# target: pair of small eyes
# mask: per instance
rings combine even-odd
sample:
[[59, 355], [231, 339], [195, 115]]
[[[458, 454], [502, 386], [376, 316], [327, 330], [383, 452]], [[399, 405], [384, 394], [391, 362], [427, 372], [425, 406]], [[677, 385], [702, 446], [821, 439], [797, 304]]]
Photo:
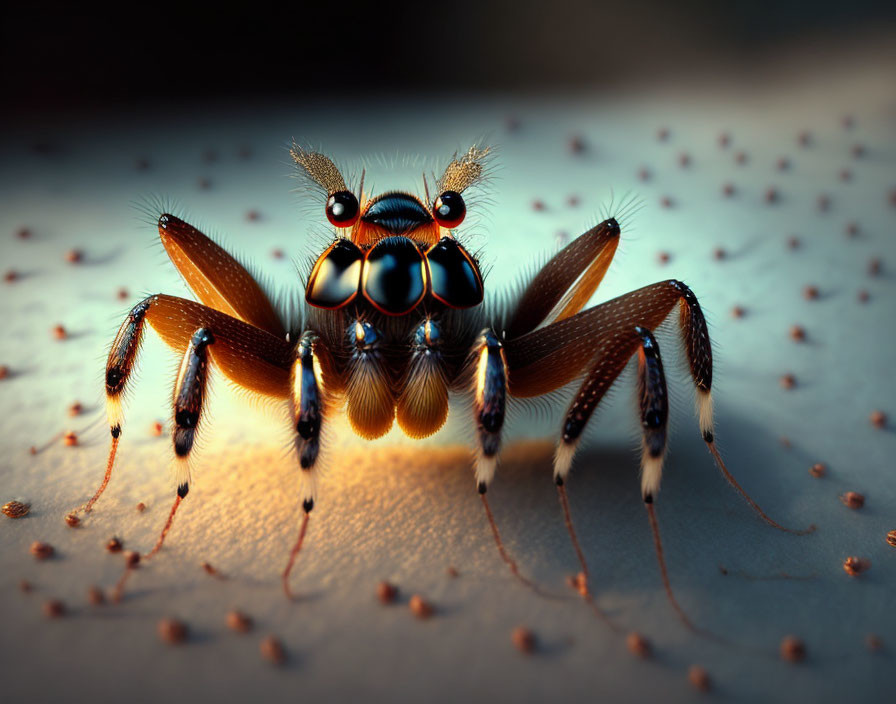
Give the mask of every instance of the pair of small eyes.
[[[450, 229], [458, 227], [465, 218], [466, 208], [463, 198], [458, 192], [447, 190], [436, 198], [433, 204], [432, 211], [434, 219], [440, 226]], [[327, 218], [334, 226], [344, 228], [352, 226], [357, 220], [360, 212], [360, 207], [356, 196], [348, 191], [341, 191], [330, 196], [327, 202], [326, 209]]]

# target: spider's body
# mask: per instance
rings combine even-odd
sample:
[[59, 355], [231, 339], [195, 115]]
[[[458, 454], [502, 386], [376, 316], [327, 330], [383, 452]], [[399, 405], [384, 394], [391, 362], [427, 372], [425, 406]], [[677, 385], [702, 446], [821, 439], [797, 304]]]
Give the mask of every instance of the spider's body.
[[514, 303], [498, 311], [483, 304], [484, 288], [479, 264], [455, 236], [467, 213], [463, 193], [480, 182], [488, 150], [473, 148], [446, 168], [431, 206], [412, 194], [391, 191], [371, 198], [360, 187], [352, 193], [335, 164], [325, 156], [295, 147], [290, 151], [302, 174], [326, 197], [326, 216], [335, 229], [335, 238], [316, 259], [306, 280], [301, 329], [289, 332], [260, 284], [232, 256], [183, 220], [164, 213], [159, 219], [159, 233], [167, 252], [201, 303], [159, 294], [137, 303], [120, 329], [107, 361], [106, 388], [112, 444], [103, 485], [83, 508], [88, 512], [109, 481], [122, 426], [120, 400], [132, 369], [146, 322], [184, 356], [174, 391], [174, 447], [179, 467], [177, 500], [152, 556], [160, 547], [179, 503], [189, 493], [187, 463], [201, 418], [209, 367], [213, 365], [239, 386], [265, 396], [287, 400], [291, 406], [304, 514], [299, 537], [284, 575], [284, 585], [303, 540], [316, 493], [322, 434], [333, 415], [344, 410], [354, 431], [366, 438], [381, 437], [396, 423], [415, 439], [433, 434], [445, 423], [452, 393], [469, 396], [476, 433], [476, 481], [502, 555], [518, 577], [517, 565], [505, 554], [484, 495], [495, 473], [508, 399], [542, 396], [573, 383], [580, 384], [563, 422], [553, 472], [573, 540], [586, 577], [585, 560], [572, 531], [564, 486], [580, 436], [593, 412], [631, 357], [637, 356], [642, 435], [642, 489], [662, 562], [653, 503], [659, 487], [666, 442], [667, 392], [659, 348], [652, 332], [678, 306], [680, 331], [695, 386], [702, 434], [723, 472], [765, 520], [777, 526], [743, 492], [725, 468], [714, 444], [711, 395], [712, 355], [705, 321], [695, 295], [679, 280], [660, 281], [592, 308], [585, 308], [612, 260], [622, 230], [614, 218], [603, 221], [561, 250], [525, 285]]

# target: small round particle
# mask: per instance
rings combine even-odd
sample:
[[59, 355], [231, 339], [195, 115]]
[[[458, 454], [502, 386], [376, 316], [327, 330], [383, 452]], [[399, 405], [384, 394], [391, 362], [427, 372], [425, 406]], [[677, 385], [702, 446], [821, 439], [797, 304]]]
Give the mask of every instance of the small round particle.
[[786, 171], [790, 169], [791, 163], [789, 159], [785, 157], [782, 157], [777, 160], [776, 164], [776, 168], [780, 171]]
[[238, 633], [248, 633], [253, 627], [253, 621], [251, 617], [237, 610], [233, 610], [228, 613], [226, 619], [227, 627], [231, 630]]
[[84, 257], [83, 251], [78, 249], [73, 249], [68, 251], [65, 255], [65, 261], [72, 264], [77, 264], [82, 262]]
[[27, 580], [22, 579], [19, 583], [19, 590], [23, 593], [31, 593], [34, 589], [33, 584]]
[[410, 599], [409, 606], [411, 611], [417, 618], [422, 620], [430, 618], [434, 612], [433, 606], [419, 595], [414, 594]]
[[892, 547], [896, 548], [896, 530], [892, 530], [887, 533], [886, 538], [887, 543]]
[[4, 504], [0, 510], [3, 514], [12, 519], [17, 519], [27, 516], [30, 511], [30, 504], [14, 500]]
[[803, 641], [793, 636], [787, 636], [781, 641], [780, 648], [780, 652], [781, 658], [789, 662], [794, 663], [802, 662], [806, 656], [806, 648]]
[[666, 208], [671, 208], [674, 206], [674, 202], [672, 198], [668, 196], [661, 197], [660, 203], [661, 207]]
[[878, 652], [883, 650], [884, 645], [882, 639], [878, 635], [873, 633], [869, 633], [865, 639], [865, 644], [867, 649], [871, 652]]
[[127, 300], [130, 296], [128, 289], [124, 287], [120, 287], [116, 293], [116, 297], [120, 300]]
[[17, 237], [22, 240], [30, 239], [32, 235], [32, 231], [26, 227], [20, 227], [16, 232]]
[[631, 632], [626, 638], [626, 644], [631, 653], [643, 659], [650, 657], [651, 653], [651, 647], [649, 641], [643, 636], [636, 632]]
[[570, 207], [579, 207], [581, 200], [579, 196], [575, 194], [572, 194], [567, 197], [567, 205]]
[[0, 365], [0, 380], [8, 378], [10, 373], [10, 368], [6, 365]]
[[31, 544], [30, 549], [31, 554], [38, 560], [42, 561], [54, 557], [55, 551], [52, 545], [40, 541], [36, 541]]
[[740, 319], [746, 316], [746, 310], [740, 305], [737, 305], [732, 308], [731, 313], [735, 319]]
[[587, 143], [581, 135], [575, 135], [569, 138], [567, 145], [569, 152], [574, 155], [581, 155], [587, 151]]
[[77, 434], [73, 431], [69, 430], [64, 433], [63, 438], [63, 445], [71, 447], [78, 445], [78, 438]]
[[825, 476], [827, 472], [827, 466], [823, 463], [814, 463], [809, 469], [809, 474], [813, 477], [817, 478], [821, 478]]
[[148, 159], [144, 158], [137, 158], [134, 163], [136, 171], [147, 171], [150, 167], [150, 163]]
[[531, 205], [533, 210], [540, 212], [546, 210], [546, 206], [543, 200], [535, 199], [537, 200], [533, 200]]
[[19, 278], [19, 273], [15, 270], [10, 269], [4, 275], [4, 279], [5, 283], [11, 284], [16, 282]]
[[730, 197], [734, 196], [736, 192], [736, 188], [733, 183], [727, 182], [722, 186], [722, 192], [725, 197]]
[[275, 248], [271, 253], [272, 258], [279, 260], [283, 259], [285, 256], [284, 250], [280, 248]]
[[849, 168], [844, 168], [839, 171], [839, 179], [844, 182], [848, 182], [852, 180], [853, 176], [852, 172]]
[[106, 550], [111, 553], [116, 553], [120, 552], [123, 548], [123, 543], [120, 538], [114, 536], [108, 540], [105, 546]]
[[526, 627], [520, 626], [514, 629], [511, 634], [511, 640], [514, 646], [521, 652], [527, 654], [531, 654], [536, 649], [536, 638], [534, 633]]
[[797, 136], [797, 141], [800, 146], [804, 148], [810, 146], [812, 141], [812, 137], [811, 133], [807, 130], [802, 130]]
[[504, 119], [504, 124], [506, 131], [511, 133], [516, 132], [520, 129], [520, 120], [515, 116], [509, 116]]
[[136, 568], [140, 564], [141, 558], [141, 554], [136, 551], [126, 551], [125, 554], [125, 563], [127, 568], [132, 569]]
[[84, 409], [82, 404], [76, 401], [71, 404], [68, 409], [68, 416], [73, 417], [78, 416], [82, 414]]
[[852, 556], [845, 558], [843, 565], [843, 569], [850, 577], [855, 577], [871, 568], [871, 563], [869, 559]]
[[858, 159], [864, 157], [866, 153], [866, 148], [862, 143], [858, 143], [852, 146], [851, 152], [853, 156]]
[[725, 249], [720, 247], [718, 247], [713, 250], [713, 258], [718, 261], [723, 260], [727, 258], [727, 253]]
[[868, 291], [863, 289], [863, 290], [858, 291], [857, 296], [857, 300], [861, 303], [866, 303], [870, 299], [870, 295]]
[[105, 594], [102, 589], [96, 586], [91, 586], [88, 590], [87, 596], [89, 604], [96, 606], [102, 605], [106, 603], [106, 599]]
[[398, 590], [396, 586], [386, 581], [382, 581], [378, 583], [376, 590], [376, 595], [379, 601], [383, 604], [389, 604], [394, 603], [398, 595]]
[[735, 153], [735, 162], [739, 165], [743, 165], [747, 163], [748, 159], [748, 155], [744, 151], [739, 151]]
[[789, 249], [794, 250], [801, 248], [801, 242], [799, 238], [795, 236], [788, 237], [787, 245]]
[[670, 135], [670, 131], [667, 127], [662, 127], [657, 130], [657, 139], [662, 142], [667, 141]]
[[44, 602], [42, 609], [45, 617], [47, 618], [54, 619], [62, 617], [66, 614], [66, 609], [65, 604], [60, 600], [52, 599]]
[[699, 691], [706, 692], [711, 689], [711, 680], [707, 671], [702, 667], [698, 665], [692, 665], [688, 671], [688, 679], [692, 686]]
[[678, 157], [678, 163], [681, 168], [688, 168], [691, 164], [692, 160], [689, 154], [685, 152], [681, 152]]
[[197, 184], [200, 190], [209, 190], [212, 184], [210, 179], [205, 177], [199, 177]]
[[150, 429], [150, 435], [157, 437], [162, 435], [164, 428], [163, 423], [156, 421], [151, 424]]
[[790, 390], [796, 387], [797, 382], [795, 376], [789, 372], [788, 374], [782, 375], [779, 380], [779, 384], [783, 389]]
[[796, 342], [802, 342], [806, 340], [807, 334], [805, 328], [799, 325], [792, 325], [789, 332], [791, 339]]
[[140, 513], [144, 512], [146, 510], [146, 506], [144, 502], [139, 502], [136, 506], [136, 510]]
[[52, 328], [52, 334], [56, 340], [65, 340], [67, 337], [67, 332], [63, 325], [59, 324]]
[[657, 258], [659, 263], [664, 265], [670, 261], [671, 257], [670, 253], [664, 251], [658, 252]]
[[729, 147], [731, 143], [731, 135], [726, 132], [721, 132], [718, 138], [718, 144], [720, 148], [725, 149]]
[[260, 642], [260, 651], [262, 656], [274, 665], [282, 665], [286, 659], [286, 653], [282, 642], [274, 636], [267, 636]]
[[157, 632], [160, 639], [164, 642], [172, 645], [181, 644], [186, 641], [189, 633], [187, 625], [181, 621], [170, 618], [164, 618], [157, 625]]
[[858, 236], [860, 232], [860, 228], [857, 222], [850, 222], [846, 224], [844, 230], [846, 235], [851, 238], [854, 238]]
[[258, 222], [261, 218], [261, 214], [258, 210], [254, 209], [249, 209], [246, 213], [245, 217], [247, 221], [252, 222]]
[[870, 276], [879, 276], [883, 268], [881, 259], [877, 257], [874, 257], [869, 260], [868, 268], [868, 272]]
[[74, 528], [79, 527], [81, 522], [80, 518], [74, 513], [70, 513], [65, 516], [65, 521], [68, 526]]
[[862, 508], [865, 503], [865, 498], [863, 494], [853, 491], [849, 491], [840, 496], [840, 499], [845, 506], [855, 510]]
[[446, 568], [446, 572], [447, 576], [453, 579], [459, 577], [459, 572], [456, 567], [450, 566]]
[[769, 187], [765, 192], [764, 198], [767, 203], [772, 204], [777, 203], [780, 197], [778, 190], [774, 187]]
[[806, 285], [803, 290], [803, 297], [807, 300], [816, 300], [820, 297], [820, 292], [817, 286], [813, 285]]
[[650, 180], [651, 176], [650, 170], [646, 167], [641, 167], [638, 172], [638, 179], [643, 182]]
[[887, 426], [888, 420], [886, 413], [880, 410], [875, 410], [870, 414], [869, 419], [871, 423], [875, 428], [882, 429]]
[[830, 209], [831, 205], [831, 197], [825, 194], [820, 194], [817, 199], [817, 206], [818, 210], [822, 212], [826, 212]]

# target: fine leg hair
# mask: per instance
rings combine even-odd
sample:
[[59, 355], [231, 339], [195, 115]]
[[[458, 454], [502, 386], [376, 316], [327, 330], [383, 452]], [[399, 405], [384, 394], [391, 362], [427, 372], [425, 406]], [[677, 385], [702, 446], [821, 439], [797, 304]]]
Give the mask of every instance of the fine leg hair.
[[316, 466], [320, 452], [321, 431], [328, 408], [327, 390], [322, 386], [323, 372], [330, 363], [330, 356], [319, 337], [310, 329], [302, 335], [297, 346], [291, 374], [291, 405], [296, 432], [295, 445], [300, 467], [300, 486], [303, 513], [297, 538], [291, 550], [287, 564], [282, 574], [282, 584], [285, 595], [290, 599], [294, 598], [289, 586], [289, 576], [302, 548], [307, 531], [316, 491]]
[[[169, 346], [181, 352], [191, 346], [194, 332], [203, 328], [213, 335], [216, 343], [209, 352], [213, 361], [226, 376], [239, 385], [260, 394], [277, 398], [288, 397], [291, 350], [288, 342], [231, 316], [195, 302], [162, 294], [146, 297], [132, 309], [118, 331], [107, 360], [105, 379], [106, 402], [111, 438], [111, 445], [102, 482], [90, 500], [77, 510], [90, 511], [109, 483], [123, 426], [123, 400], [138, 354], [145, 326], [147, 322]], [[189, 441], [182, 432], [183, 442]]]

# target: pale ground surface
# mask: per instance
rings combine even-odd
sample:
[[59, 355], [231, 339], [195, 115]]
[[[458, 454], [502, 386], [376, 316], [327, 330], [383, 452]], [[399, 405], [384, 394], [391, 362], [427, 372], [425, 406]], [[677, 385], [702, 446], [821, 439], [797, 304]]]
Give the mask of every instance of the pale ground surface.
[[[383, 107], [375, 121], [359, 120], [355, 110], [264, 105], [174, 114], [159, 109], [111, 124], [95, 119], [13, 130], [2, 137], [0, 261], [26, 276], [2, 289], [0, 358], [15, 374], [0, 384], [0, 499], [27, 498], [34, 508], [24, 521], [0, 520], [0, 671], [4, 700], [141, 701], [239, 701], [266, 698], [393, 701], [690, 700], [687, 666], [701, 663], [716, 682], [716, 699], [730, 701], [886, 701], [896, 683], [896, 552], [883, 539], [896, 526], [895, 433], [870, 427], [868, 414], [877, 407], [894, 417], [892, 369], [896, 211], [888, 202], [896, 161], [896, 97], [888, 72], [864, 68], [823, 77], [784, 77], [779, 85], [745, 96], [721, 89], [592, 100]], [[632, 189], [644, 200], [597, 300], [673, 275], [691, 284], [708, 314], [717, 358], [717, 431], [732, 470], [770, 514], [791, 526], [819, 525], [816, 536], [793, 538], [762, 525], [718, 476], [696, 430], [691, 394], [671, 333], [661, 336], [672, 386], [673, 438], [658, 510], [678, 599], [696, 622], [738, 643], [726, 648], [684, 630], [664, 597], [637, 488], [636, 433], [630, 393], [621, 387], [595, 422], [568, 488], [601, 603], [626, 630], [641, 630], [656, 644], [654, 662], [640, 662], [563, 584], [576, 567], [550, 480], [550, 454], [560, 410], [535, 422], [519, 415], [490, 497], [507, 542], [525, 571], [566, 601], [541, 600], [515, 582], [498, 559], [474, 489], [464, 443], [469, 436], [463, 408], [430, 442], [411, 444], [396, 431], [371, 446], [356, 441], [342, 425], [332, 435], [331, 461], [293, 584], [304, 601], [287, 604], [277, 581], [297, 525], [296, 470], [280, 408], [255, 408], [217, 378], [191, 490], [162, 554], [134, 576], [128, 598], [121, 606], [87, 607], [86, 588], [115, 582], [122, 562], [102, 549], [113, 534], [138, 550], [150, 547], [173, 498], [168, 439], [150, 437], [149, 425], [167, 417], [174, 358], [150, 332], [131, 399], [115, 478], [88, 523], [73, 532], [61, 516], [92, 493], [105, 461], [107, 431], [97, 424], [78, 448], [52, 447], [33, 458], [27, 451], [64, 427], [82, 427], [99, 413], [104, 351], [128, 306], [145, 292], [187, 293], [146, 225], [136, 221], [129, 203], [156, 192], [168, 195], [297, 296], [292, 263], [270, 257], [275, 246], [300, 257], [323, 214], [298, 207], [284, 145], [292, 135], [323, 146], [343, 164], [361, 153], [422, 153], [439, 163], [481, 133], [502, 146], [492, 205], [479, 228], [493, 291], [513, 281], [520, 269], [556, 246], [555, 232], [579, 233], [610, 198]], [[418, 165], [393, 180], [389, 157], [366, 164], [376, 188], [417, 187]], [[190, 623], [190, 643], [175, 649], [158, 642], [155, 623], [170, 614]], [[790, 632], [806, 640], [810, 657], [798, 667], [777, 660], [777, 643]], [[282, 637], [290, 655], [280, 670], [259, 659], [258, 642], [268, 632]], [[509, 642], [517, 624], [532, 627], [542, 646], [525, 658]], [[411, 617], [406, 601], [415, 591], [435, 603], [437, 615], [425, 624]], [[255, 618], [256, 631], [239, 637], [223, 625], [231, 606]], [[380, 578], [400, 585], [401, 603], [383, 608], [373, 597]], [[72, 615], [53, 623], [42, 618], [41, 603], [51, 596], [66, 600]], [[871, 559], [871, 572], [851, 580], [840, 567], [847, 554]], [[41, 565], [27, 554], [35, 538], [55, 544], [60, 556]], [[850, 512], [837, 498], [847, 489], [866, 493], [866, 508]], [[592, 148], [579, 158], [567, 154], [566, 140], [580, 133]], [[65, 408], [77, 398], [89, 406], [87, 419], [68, 420]], [[885, 651], [871, 655], [862, 642], [873, 631], [885, 641]], [[62, 260], [72, 246], [85, 249], [86, 262], [75, 268]], [[48, 330], [59, 321], [74, 334], [64, 343], [52, 341]], [[787, 335], [794, 322], [808, 329], [808, 342], [797, 346]], [[872, 255], [883, 258], [884, 274], [872, 280], [865, 271]], [[813, 480], [806, 471], [817, 460], [829, 464], [829, 477]], [[815, 135], [811, 149], [799, 149], [794, 136], [805, 127]], [[59, 153], [35, 154], [27, 145], [40, 141], [60, 145]], [[806, 283], [820, 286], [821, 299], [809, 303], [800, 294]], [[207, 560], [229, 577], [215, 581], [198, 567]], [[518, 133], [505, 133], [502, 119], [511, 114], [522, 120]], [[793, 371], [798, 388], [784, 392], [777, 378]], [[723, 128], [735, 137], [728, 152], [715, 143]], [[768, 207], [762, 195], [775, 184], [782, 202]], [[814, 208], [820, 192], [833, 197], [828, 214]], [[723, 200], [720, 186], [730, 179], [738, 197]], [[861, 236], [847, 240], [843, 227], [855, 219]], [[22, 224], [35, 232], [27, 243], [13, 237]], [[647, 184], [635, 179], [642, 163], [654, 172]], [[839, 126], [845, 112], [857, 118], [851, 132]], [[30, 596], [17, 590], [23, 577], [37, 586]], [[662, 124], [672, 131], [665, 145], [654, 138]], [[790, 234], [804, 242], [795, 253], [785, 247]], [[775, 171], [779, 156], [791, 158], [790, 171]], [[733, 152], [748, 151], [748, 164], [735, 166]], [[860, 141], [868, 150], [860, 161], [849, 150]], [[678, 168], [679, 152], [691, 154], [691, 168]], [[131, 302], [116, 300], [119, 286], [130, 288]], [[729, 315], [734, 304], [748, 309], [741, 321]], [[711, 255], [718, 245], [731, 255], [719, 263]], [[855, 300], [860, 287], [872, 294], [865, 306]], [[139, 157], [150, 159], [148, 171], [133, 170]], [[535, 197], [548, 205], [542, 214], [530, 209]], [[853, 169], [852, 182], [837, 179], [843, 167]], [[672, 254], [666, 267], [656, 260], [660, 249]], [[249, 208], [261, 212], [260, 222], [245, 221]], [[658, 207], [667, 194], [677, 207]]]

